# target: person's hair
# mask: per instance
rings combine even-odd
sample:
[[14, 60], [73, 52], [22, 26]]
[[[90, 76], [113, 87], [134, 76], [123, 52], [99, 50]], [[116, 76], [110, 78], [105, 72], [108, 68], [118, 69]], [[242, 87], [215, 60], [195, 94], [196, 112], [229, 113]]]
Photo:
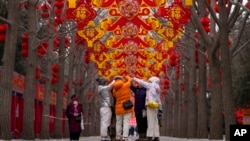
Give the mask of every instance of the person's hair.
[[123, 80], [123, 77], [118, 75], [119, 76], [115, 76], [114, 79], [115, 80], [120, 80], [118, 79]]
[[107, 83], [107, 79], [100, 77], [95, 80], [97, 81], [99, 85], [105, 85]]
[[71, 96], [71, 100], [77, 99], [77, 96], [75, 94]]

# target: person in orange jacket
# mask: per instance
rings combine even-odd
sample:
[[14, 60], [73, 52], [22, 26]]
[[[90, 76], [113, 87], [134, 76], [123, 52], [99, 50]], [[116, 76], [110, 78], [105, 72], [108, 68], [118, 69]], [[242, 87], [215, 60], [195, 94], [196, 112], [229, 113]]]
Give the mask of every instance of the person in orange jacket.
[[123, 78], [122, 76], [117, 76], [113, 78], [115, 81], [113, 85], [113, 95], [116, 100], [115, 108], [116, 120], [116, 140], [128, 141], [129, 129], [129, 121], [131, 117], [133, 111], [133, 107], [126, 108], [124, 105], [126, 101], [130, 100], [131, 96], [131, 91], [130, 89], [132, 77], [127, 76]]

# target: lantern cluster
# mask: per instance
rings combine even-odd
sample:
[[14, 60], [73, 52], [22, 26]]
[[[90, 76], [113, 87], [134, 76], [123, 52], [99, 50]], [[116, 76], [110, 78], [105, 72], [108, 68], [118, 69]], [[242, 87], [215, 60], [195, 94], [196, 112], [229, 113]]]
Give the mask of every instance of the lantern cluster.
[[170, 85], [170, 81], [168, 77], [163, 77], [161, 80], [160, 87], [161, 85], [161, 94], [166, 95], [167, 93], [168, 88], [169, 90]]
[[64, 5], [64, 0], [55, 0], [54, 5], [55, 9], [54, 7], [55, 19], [55, 24], [54, 22], [55, 26], [57, 26], [63, 23], [64, 19], [62, 16]]
[[235, 115], [236, 115], [237, 123], [238, 124], [243, 124], [243, 112], [241, 108], [237, 108]]
[[22, 41], [21, 45], [22, 49], [21, 52], [22, 56], [26, 58], [27, 56], [28, 58], [28, 33], [24, 33], [22, 36]]
[[88, 49], [85, 54], [84, 61], [87, 65], [88, 64], [90, 63], [91, 51], [92, 50]]
[[65, 95], [69, 94], [68, 93], [69, 88], [68, 83], [66, 83], [64, 84], [63, 93]]
[[42, 3], [39, 8], [40, 8], [40, 14], [41, 18], [46, 19], [50, 17], [50, 12], [51, 8], [50, 4], [46, 3]]
[[210, 19], [206, 16], [202, 17], [200, 20], [201, 25], [202, 23], [203, 28], [207, 33], [210, 32]]
[[37, 55], [41, 57], [42, 56], [46, 54], [47, 52], [48, 46], [48, 42], [46, 41], [42, 41], [38, 47], [37, 54]]
[[59, 69], [59, 65], [55, 64], [56, 65], [52, 65], [52, 77], [51, 82], [52, 84], [56, 84], [58, 81], [58, 75]]
[[177, 54], [176, 54], [173, 52], [171, 52], [170, 55], [170, 60], [169, 65], [173, 67], [177, 65], [178, 61], [177, 63], [177, 58], [178, 58]]
[[41, 77], [41, 75], [40, 70], [41, 70], [39, 66], [36, 67], [36, 72], [35, 77], [36, 79], [40, 79]]
[[7, 28], [7, 24], [1, 24], [0, 27], [0, 43], [5, 43], [6, 33]]

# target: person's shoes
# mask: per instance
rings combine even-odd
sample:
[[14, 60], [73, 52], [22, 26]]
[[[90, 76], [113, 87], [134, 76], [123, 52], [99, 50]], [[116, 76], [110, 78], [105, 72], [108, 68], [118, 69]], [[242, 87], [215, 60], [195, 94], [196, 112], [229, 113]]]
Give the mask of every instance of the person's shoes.
[[156, 137], [152, 140], [155, 141], [159, 141], [159, 137]]
[[147, 137], [147, 141], [153, 141], [153, 138], [151, 137]]

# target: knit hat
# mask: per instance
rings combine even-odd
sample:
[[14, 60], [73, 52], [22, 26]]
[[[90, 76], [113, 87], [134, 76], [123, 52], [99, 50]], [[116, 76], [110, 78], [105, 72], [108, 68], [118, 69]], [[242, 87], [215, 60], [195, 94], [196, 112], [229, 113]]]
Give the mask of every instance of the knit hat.
[[159, 84], [160, 83], [160, 79], [158, 77], [152, 76], [154, 77], [150, 77], [149, 80], [150, 82]]

